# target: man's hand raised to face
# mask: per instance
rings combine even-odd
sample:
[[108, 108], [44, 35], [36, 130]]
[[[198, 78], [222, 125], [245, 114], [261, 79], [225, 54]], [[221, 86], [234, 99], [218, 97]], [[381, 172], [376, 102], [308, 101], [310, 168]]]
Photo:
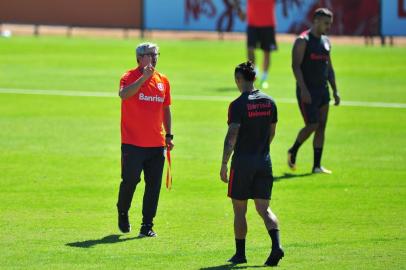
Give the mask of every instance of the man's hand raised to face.
[[142, 66], [144, 66], [143, 70], [143, 74], [147, 79], [151, 77], [153, 74], [155, 69], [154, 68], [152, 65], [152, 60], [150, 55], [144, 55], [141, 60], [142, 62]]

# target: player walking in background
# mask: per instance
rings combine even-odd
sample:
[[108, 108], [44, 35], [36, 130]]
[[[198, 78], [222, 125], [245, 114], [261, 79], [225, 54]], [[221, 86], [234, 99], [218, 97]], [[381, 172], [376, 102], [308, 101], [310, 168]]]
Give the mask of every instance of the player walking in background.
[[[279, 227], [277, 218], [269, 206], [273, 182], [271, 159], [269, 149], [275, 133], [277, 118], [277, 108], [272, 98], [254, 88], [255, 71], [252, 62], [247, 62], [239, 65], [235, 68], [235, 81], [241, 95], [230, 104], [228, 115], [228, 131], [225, 138], [222, 162], [220, 174], [221, 180], [228, 183], [228, 195], [232, 200], [234, 212], [234, 226], [236, 254], [228, 261], [235, 264], [247, 262], [245, 254], [245, 241], [247, 233], [246, 211], [247, 211], [247, 199], [254, 199], [257, 212], [262, 217], [272, 241], [272, 247], [271, 252], [265, 264], [271, 266], [276, 266], [284, 254], [279, 242]], [[229, 179], [227, 173], [227, 165], [233, 151], [230, 174]]]
[[333, 20], [333, 14], [328, 9], [320, 8], [315, 11], [313, 19], [313, 24], [311, 28], [300, 35], [295, 41], [292, 54], [292, 67], [294, 75], [296, 79], [296, 93], [300, 109], [305, 122], [305, 127], [300, 130], [293, 145], [288, 151], [288, 165], [293, 171], [296, 167], [296, 157], [300, 146], [314, 133], [313, 143], [314, 153], [313, 173], [326, 173], [330, 174], [331, 172], [321, 166], [321, 159], [323, 150], [325, 135], [325, 130], [328, 116], [330, 96], [327, 82], [329, 82], [332, 88], [335, 105], [339, 105], [340, 101], [335, 79], [335, 75], [330, 55], [331, 45], [326, 35], [330, 28]]
[[[171, 113], [170, 108], [171, 100], [169, 80], [163, 75], [155, 70], [159, 54], [157, 44], [143, 43], [136, 48], [136, 55], [138, 67], [125, 73], [121, 79], [119, 95], [122, 100], [121, 109], [121, 123], [122, 181], [120, 185], [119, 194], [117, 205], [118, 211], [118, 227], [124, 233], [130, 232], [131, 228], [128, 215], [136, 185], [140, 182], [141, 171], [144, 171], [145, 188], [142, 211], [143, 217], [139, 237], [153, 237], [157, 235], [153, 230], [153, 219], [156, 214], [161, 185], [164, 162], [164, 146], [171, 150], [173, 147], [171, 129]], [[165, 130], [165, 136], [163, 126]]]
[[260, 77], [260, 86], [263, 90], [269, 87], [267, 80], [268, 78], [268, 74], [271, 63], [271, 52], [277, 49], [277, 45], [275, 35], [275, 28], [276, 24], [275, 13], [275, 0], [247, 0], [247, 9], [246, 14], [241, 8], [241, 0], [234, 0], [234, 5], [238, 12], [239, 17], [243, 20], [247, 19], [247, 42], [248, 60], [255, 64], [256, 63], [255, 50], [259, 46], [263, 52], [263, 60], [262, 71], [261, 75], [256, 67], [257, 77]]

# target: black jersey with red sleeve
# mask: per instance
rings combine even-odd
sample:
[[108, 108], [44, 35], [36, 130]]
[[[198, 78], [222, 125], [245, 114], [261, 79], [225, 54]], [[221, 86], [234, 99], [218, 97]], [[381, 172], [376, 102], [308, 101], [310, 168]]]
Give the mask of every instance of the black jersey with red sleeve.
[[228, 124], [235, 123], [240, 124], [239, 132], [234, 150], [234, 156], [263, 156], [265, 157], [269, 155], [269, 142], [271, 129], [270, 128], [271, 124], [277, 122], [277, 108], [273, 98], [258, 90], [255, 91], [242, 93], [239, 97], [230, 104], [228, 115]]
[[301, 69], [304, 79], [305, 83], [310, 92], [325, 89], [329, 86], [327, 84], [329, 69], [329, 61], [331, 46], [330, 42], [327, 37], [328, 36], [323, 35], [319, 38], [316, 37], [308, 30], [301, 34], [299, 38], [301, 38], [306, 41], [306, 48], [303, 59], [301, 65]]

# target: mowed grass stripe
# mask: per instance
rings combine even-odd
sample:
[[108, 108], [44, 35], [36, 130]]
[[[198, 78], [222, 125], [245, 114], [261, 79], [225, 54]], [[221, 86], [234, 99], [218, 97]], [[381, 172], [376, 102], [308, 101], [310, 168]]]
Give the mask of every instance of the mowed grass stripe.
[[[0, 88], [0, 94], [20, 94], [43, 95], [63, 96], [84, 97], [116, 97], [119, 95], [108, 92], [81, 91], [77, 90], [50, 90], [28, 89], [14, 89]], [[406, 103], [373, 102], [357, 101], [342, 101], [341, 105], [345, 106], [368, 107], [396, 108], [406, 108]], [[233, 99], [233, 97], [225, 96], [218, 96], [186, 95], [173, 95], [173, 99], [177, 100], [194, 101], [229, 101]], [[289, 104], [298, 102], [294, 99], [284, 98], [274, 98], [280, 103], [285, 103]]]

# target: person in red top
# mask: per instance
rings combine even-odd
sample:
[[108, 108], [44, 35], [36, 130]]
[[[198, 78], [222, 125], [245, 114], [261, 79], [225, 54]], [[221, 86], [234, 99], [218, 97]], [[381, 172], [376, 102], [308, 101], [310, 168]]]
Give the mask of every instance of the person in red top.
[[121, 77], [119, 95], [122, 100], [121, 109], [121, 124], [122, 180], [120, 186], [117, 205], [118, 213], [118, 225], [121, 232], [126, 233], [131, 231], [128, 213], [136, 186], [140, 181], [141, 172], [144, 171], [145, 188], [142, 211], [143, 217], [139, 237], [153, 237], [157, 234], [152, 230], [154, 218], [156, 214], [162, 179], [165, 158], [164, 154], [165, 146], [169, 152], [174, 146], [171, 131], [171, 113], [170, 108], [171, 102], [170, 85], [166, 76], [155, 70], [159, 54], [157, 44], [143, 43], [136, 48], [137, 68], [128, 71]]
[[259, 71], [257, 67], [256, 69], [257, 78], [260, 77], [260, 86], [263, 90], [269, 87], [267, 80], [271, 59], [271, 51], [276, 50], [277, 46], [275, 35], [276, 20], [275, 17], [275, 0], [247, 0], [247, 9], [246, 14], [241, 8], [240, 0], [234, 0], [234, 4], [238, 12], [239, 17], [243, 20], [247, 19], [247, 38], [248, 60], [255, 64], [255, 49], [259, 46], [263, 52], [263, 67], [262, 74], [259, 77]]

